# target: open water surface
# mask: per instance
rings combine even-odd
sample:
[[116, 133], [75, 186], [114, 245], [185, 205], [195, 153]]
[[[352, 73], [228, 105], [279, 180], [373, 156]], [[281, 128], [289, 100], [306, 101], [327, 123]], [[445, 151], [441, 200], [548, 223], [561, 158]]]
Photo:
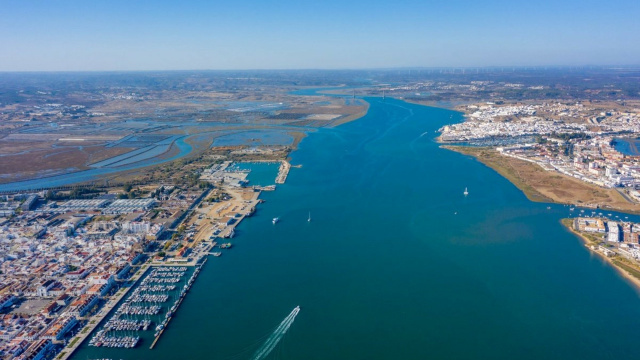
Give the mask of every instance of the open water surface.
[[[257, 213], [240, 224], [233, 240], [234, 248], [208, 262], [154, 350], [146, 342], [133, 350], [82, 348], [73, 359], [102, 358], [135, 359], [249, 359], [281, 321], [298, 305], [302, 308], [287, 333], [268, 359], [372, 359], [639, 359], [640, 296], [613, 268], [589, 252], [558, 220], [569, 215], [569, 207], [531, 202], [504, 178], [472, 158], [440, 148], [433, 140], [436, 129], [462, 117], [457, 112], [408, 104], [393, 99], [366, 98], [371, 105], [367, 116], [332, 129], [322, 129], [302, 140], [290, 163], [303, 165], [302, 169], [292, 168], [286, 183], [273, 192], [264, 192]], [[272, 225], [272, 217], [280, 217], [280, 223]], [[470, 195], [462, 195], [466, 186]]]
[[635, 156], [640, 156], [640, 152], [638, 148], [640, 145], [640, 139], [628, 138], [619, 138], [614, 140], [616, 141], [615, 148], [616, 150], [626, 155]]

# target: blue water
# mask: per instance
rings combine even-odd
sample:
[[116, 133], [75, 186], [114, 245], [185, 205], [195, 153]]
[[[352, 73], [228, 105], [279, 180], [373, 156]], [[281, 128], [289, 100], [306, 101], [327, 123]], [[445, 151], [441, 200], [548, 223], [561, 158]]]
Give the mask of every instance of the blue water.
[[614, 147], [619, 152], [625, 155], [636, 156], [640, 156], [640, 152], [637, 147], [640, 146], [640, 139], [624, 138], [625, 139], [619, 138], [620, 139], [615, 139], [616, 143]]
[[250, 185], [266, 186], [275, 184], [275, 180], [279, 170], [280, 164], [279, 162], [273, 163], [255, 162], [257, 163], [239, 163], [235, 166], [241, 169], [246, 169], [251, 170], [247, 177]]
[[320, 96], [318, 95], [337, 97], [351, 97], [352, 95], [327, 94], [326, 92], [339, 90], [342, 91], [353, 90], [362, 88], [362, 86], [342, 86], [338, 87], [333, 86], [329, 87], [323, 87], [317, 88], [319, 87], [307, 88], [301, 89], [290, 92], [290, 94], [294, 95], [313, 96]]
[[[640, 347], [634, 345], [640, 325], [640, 296], [611, 266], [589, 252], [558, 220], [569, 215], [569, 207], [529, 202], [518, 188], [473, 158], [439, 148], [430, 135], [442, 125], [461, 120], [459, 113], [404, 103], [396, 100], [367, 98], [371, 106], [365, 118], [330, 129], [322, 129], [303, 140], [291, 161], [304, 167], [291, 170], [286, 184], [261, 195], [267, 202], [260, 205], [256, 214], [240, 223], [232, 249], [219, 258], [211, 258], [154, 351], [145, 342], [136, 350], [82, 349], [73, 359], [105, 357], [131, 359], [248, 359], [297, 304], [302, 308], [289, 331], [269, 359], [417, 359], [640, 359]], [[282, 221], [274, 226], [270, 220], [278, 215]], [[470, 196], [461, 194], [466, 186]], [[310, 211], [313, 221], [306, 222]]]
[[179, 150], [178, 154], [166, 159], [150, 158], [145, 158], [131, 165], [128, 161], [126, 165], [115, 167], [104, 167], [87, 170], [61, 175], [36, 179], [10, 183], [0, 184], [0, 191], [11, 191], [37, 189], [45, 187], [52, 187], [61, 186], [81, 182], [101, 180], [102, 176], [128, 170], [160, 164], [178, 159], [188, 154], [193, 150], [192, 146], [185, 142], [185, 137], [175, 140], [174, 144]]
[[293, 136], [289, 135], [287, 131], [269, 130], [263, 129], [265, 130], [254, 130], [238, 132], [225, 135], [216, 138], [213, 143], [213, 146], [228, 146], [251, 145], [291, 145], [294, 140]]

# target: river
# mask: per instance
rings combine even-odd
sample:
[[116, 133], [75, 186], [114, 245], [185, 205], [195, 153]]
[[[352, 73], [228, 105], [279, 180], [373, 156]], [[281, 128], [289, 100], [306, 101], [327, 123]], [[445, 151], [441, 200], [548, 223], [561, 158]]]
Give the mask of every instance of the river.
[[[268, 358], [273, 359], [565, 359], [640, 359], [640, 348], [635, 345], [640, 316], [639, 293], [610, 266], [589, 252], [558, 220], [569, 215], [568, 206], [533, 203], [505, 179], [473, 158], [442, 149], [434, 142], [435, 130], [450, 122], [462, 120], [461, 113], [415, 105], [392, 99], [366, 98], [371, 105], [365, 118], [330, 129], [322, 129], [304, 139], [290, 161], [303, 167], [291, 170], [286, 184], [262, 195], [266, 202], [237, 228], [234, 248], [219, 258], [211, 258], [154, 350], [145, 342], [134, 350], [82, 348], [73, 359], [99, 358], [130, 359], [249, 359], [282, 320], [298, 305], [302, 308], [287, 333]], [[272, 217], [281, 217], [277, 225], [271, 224]], [[470, 195], [462, 195], [466, 186]]]

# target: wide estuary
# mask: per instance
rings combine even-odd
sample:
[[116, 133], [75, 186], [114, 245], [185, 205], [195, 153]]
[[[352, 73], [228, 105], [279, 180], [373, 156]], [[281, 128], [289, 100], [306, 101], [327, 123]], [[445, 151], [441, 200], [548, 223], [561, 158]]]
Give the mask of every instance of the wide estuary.
[[[297, 305], [301, 306], [288, 330], [267, 359], [593, 359], [640, 359], [640, 348], [635, 343], [640, 324], [640, 298], [637, 291], [610, 266], [589, 251], [559, 221], [569, 215], [569, 207], [530, 202], [516, 187], [487, 167], [469, 157], [440, 148], [434, 140], [436, 130], [445, 124], [462, 121], [461, 113], [415, 105], [392, 99], [366, 98], [371, 105], [367, 116], [333, 129], [322, 129], [304, 139], [290, 161], [303, 167], [291, 169], [286, 184], [260, 196], [265, 200], [254, 216], [243, 221], [237, 229], [233, 249], [218, 258], [211, 257], [153, 351], [146, 342], [131, 350], [82, 347], [73, 358], [79, 360], [90, 358], [139, 359], [250, 359]], [[273, 217], [280, 217], [280, 223], [272, 224]]]

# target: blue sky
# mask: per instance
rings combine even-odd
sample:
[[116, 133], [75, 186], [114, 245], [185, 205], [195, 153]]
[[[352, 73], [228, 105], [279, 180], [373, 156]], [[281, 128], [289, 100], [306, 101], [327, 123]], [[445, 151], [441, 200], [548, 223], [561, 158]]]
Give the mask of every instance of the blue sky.
[[1, 0], [0, 5], [0, 71], [239, 69], [339, 69], [403, 67], [561, 65], [639, 65], [640, 58], [640, 1], [622, 0], [599, 1], [547, 0], [521, 2], [517, 0], [387, 1], [335, 0], [261, 1], [135, 1]]

